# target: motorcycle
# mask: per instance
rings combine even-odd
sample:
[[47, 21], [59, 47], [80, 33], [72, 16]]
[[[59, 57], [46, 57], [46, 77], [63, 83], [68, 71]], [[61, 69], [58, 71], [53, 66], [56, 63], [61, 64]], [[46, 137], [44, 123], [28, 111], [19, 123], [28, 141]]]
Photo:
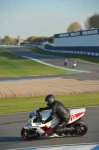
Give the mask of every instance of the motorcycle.
[[75, 60], [72, 65], [72, 68], [76, 68], [76, 66], [77, 64]]
[[[45, 120], [49, 117], [50, 113], [51, 112], [47, 112], [43, 114], [39, 114], [41, 113], [37, 110], [32, 110], [29, 115], [28, 123], [23, 127], [21, 131], [21, 135], [24, 140], [30, 141], [38, 139], [38, 138], [43, 136], [50, 137], [51, 133], [54, 133], [54, 128], [58, 123], [60, 119], [56, 115], [51, 121], [44, 124], [42, 124], [42, 119]], [[64, 129], [64, 136], [70, 135], [74, 137], [79, 137], [85, 135], [88, 129], [87, 124], [82, 119], [83, 115], [84, 116], [86, 109], [84, 108], [76, 108], [74, 109], [70, 109], [70, 118], [68, 124], [66, 126], [66, 130], [67, 128], [66, 132]], [[65, 129], [64, 125], [63, 128]], [[61, 136], [60, 134], [59, 138]]]

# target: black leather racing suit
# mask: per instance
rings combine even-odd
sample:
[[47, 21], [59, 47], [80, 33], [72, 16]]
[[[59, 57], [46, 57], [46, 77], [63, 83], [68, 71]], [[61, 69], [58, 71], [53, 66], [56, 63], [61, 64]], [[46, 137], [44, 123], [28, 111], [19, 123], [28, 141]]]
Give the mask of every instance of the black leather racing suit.
[[60, 121], [59, 122], [54, 129], [54, 132], [58, 133], [63, 132], [63, 128], [62, 130], [63, 126], [61, 129], [61, 125], [63, 124], [63, 121], [65, 126], [68, 122], [70, 117], [70, 112], [61, 102], [57, 101], [56, 101], [49, 107], [42, 108], [40, 109], [45, 110], [52, 109], [51, 115], [44, 121], [46, 123], [52, 120], [53, 119], [55, 114], [60, 118]]

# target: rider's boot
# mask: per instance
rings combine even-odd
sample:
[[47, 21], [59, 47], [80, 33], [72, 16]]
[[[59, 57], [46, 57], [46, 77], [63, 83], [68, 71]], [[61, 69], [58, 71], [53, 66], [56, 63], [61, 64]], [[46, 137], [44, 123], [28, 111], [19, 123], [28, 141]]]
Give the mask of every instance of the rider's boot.
[[59, 135], [55, 133], [53, 133], [48, 137], [59, 137]]

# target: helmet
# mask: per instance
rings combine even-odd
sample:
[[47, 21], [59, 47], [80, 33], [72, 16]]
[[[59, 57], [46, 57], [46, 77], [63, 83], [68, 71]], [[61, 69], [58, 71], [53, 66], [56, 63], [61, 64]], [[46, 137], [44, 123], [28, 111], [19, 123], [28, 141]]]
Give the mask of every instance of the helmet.
[[55, 101], [55, 97], [51, 94], [47, 95], [45, 98], [45, 102], [47, 102], [47, 106], [51, 106]]

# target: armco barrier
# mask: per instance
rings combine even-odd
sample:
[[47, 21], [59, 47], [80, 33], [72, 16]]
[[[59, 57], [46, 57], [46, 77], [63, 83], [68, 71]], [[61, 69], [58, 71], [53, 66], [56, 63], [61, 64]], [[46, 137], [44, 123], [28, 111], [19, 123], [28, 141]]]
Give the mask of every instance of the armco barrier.
[[56, 53], [55, 52], [57, 53], [61, 53], [74, 54], [86, 55], [95, 56], [99, 56], [99, 52], [92, 52], [78, 51], [74, 51], [70, 50], [72, 51], [68, 50], [70, 51], [58, 50], [54, 50], [48, 49], [50, 50], [45, 50], [47, 51]]
[[61, 50], [57, 49], [53, 49], [52, 46], [51, 47], [52, 49], [47, 49], [46, 47], [44, 48], [40, 47], [42, 46], [37, 46], [40, 48], [45, 51], [57, 53], [61, 53], [74, 54], [86, 55], [95, 56], [99, 56], [99, 51], [97, 52], [96, 50], [95, 52], [91, 51], [82, 51], [84, 50], [80, 51], [81, 50], [77, 51], [79, 50], [71, 50], [73, 49], [69, 50], [62, 50], [64, 49]]

